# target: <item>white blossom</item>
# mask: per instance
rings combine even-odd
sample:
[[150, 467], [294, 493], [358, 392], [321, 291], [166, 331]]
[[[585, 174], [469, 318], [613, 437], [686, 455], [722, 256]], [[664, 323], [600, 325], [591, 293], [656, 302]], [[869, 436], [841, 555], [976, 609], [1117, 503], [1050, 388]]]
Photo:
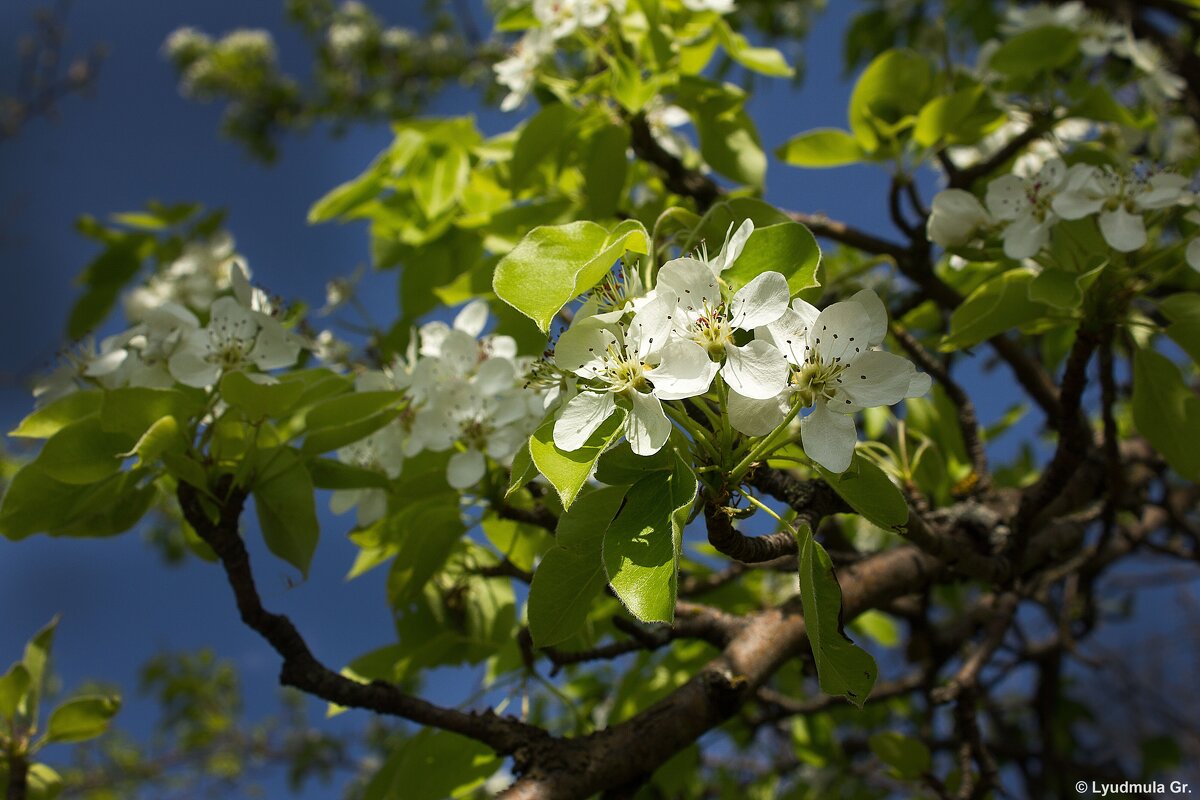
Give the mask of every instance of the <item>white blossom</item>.
[[516, 44], [512, 54], [507, 58], [496, 63], [493, 68], [497, 82], [508, 89], [508, 93], [501, 103], [501, 111], [511, 111], [520, 106], [536, 84], [537, 72], [544, 58], [553, 51], [553, 38], [547, 30], [538, 28], [526, 32]]
[[213, 303], [207, 327], [186, 332], [177, 350], [171, 355], [168, 364], [171, 375], [182, 384], [195, 387], [204, 387], [214, 385], [224, 372], [245, 369], [252, 366], [264, 371], [292, 366], [299, 355], [300, 347], [298, 340], [273, 318], [244, 306], [235, 297], [223, 296]]
[[927, 224], [928, 239], [945, 248], [962, 246], [973, 240], [980, 229], [990, 226], [992, 222], [991, 217], [978, 199], [972, 193], [959, 189], [949, 189], [938, 193], [933, 200]]
[[1063, 219], [1078, 219], [1097, 214], [1100, 229], [1107, 243], [1119, 252], [1132, 252], [1146, 245], [1147, 236], [1143, 212], [1176, 205], [1188, 198], [1186, 177], [1168, 173], [1158, 173], [1144, 180], [1124, 174], [1079, 163], [1071, 168], [1062, 190], [1053, 200], [1053, 210]]
[[996, 179], [987, 186], [986, 207], [994, 219], [1006, 223], [1002, 236], [1005, 255], [1014, 260], [1034, 256], [1048, 243], [1050, 231], [1057, 219], [1052, 207], [1052, 201], [1064, 183], [1068, 168], [1060, 158], [1047, 162], [1032, 179], [1009, 174]]
[[779, 397], [761, 401], [746, 399], [730, 404], [730, 423], [738, 430], [749, 435], [765, 435], [784, 421], [793, 402], [812, 409], [801, 421], [802, 443], [807, 456], [831, 472], [842, 472], [850, 466], [857, 437], [852, 414], [865, 408], [890, 405], [926, 393], [930, 386], [929, 376], [918, 372], [909, 360], [879, 349], [887, 330], [887, 311], [875, 293], [864, 289], [848, 300], [835, 303], [820, 311], [799, 298], [781, 319], [760, 332], [774, 342], [794, 367], [789, 386]]

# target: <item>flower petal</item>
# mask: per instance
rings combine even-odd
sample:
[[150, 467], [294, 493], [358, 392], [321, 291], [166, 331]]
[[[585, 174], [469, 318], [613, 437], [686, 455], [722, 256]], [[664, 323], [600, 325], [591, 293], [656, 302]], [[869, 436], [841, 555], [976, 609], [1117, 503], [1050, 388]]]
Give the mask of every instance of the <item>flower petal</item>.
[[1012, 222], [1005, 230], [1002, 237], [1005, 255], [1013, 259], [1020, 259], [1032, 257], [1045, 247], [1049, 240], [1049, 234], [1053, 221], [1052, 217], [1048, 217], [1046, 221], [1040, 223], [1031, 213]]
[[716, 276], [703, 261], [688, 257], [673, 259], [659, 270], [656, 286], [668, 288], [678, 299], [678, 306], [694, 315], [702, 313], [706, 303], [709, 309], [714, 309], [721, 303], [721, 295]]
[[1146, 244], [1147, 236], [1143, 219], [1140, 214], [1132, 214], [1122, 207], [1113, 211], [1102, 213], [1099, 218], [1100, 229], [1107, 243], [1115, 249], [1121, 252], [1130, 252], [1138, 250]]
[[478, 392], [485, 396], [492, 396], [513, 386], [515, 377], [514, 365], [508, 359], [500, 358], [490, 358], [480, 365], [473, 382]]
[[593, 377], [603, 368], [605, 353], [618, 341], [613, 333], [601, 324], [585, 321], [570, 328], [561, 335], [554, 351], [555, 363], [562, 369], [587, 378]]
[[707, 352], [701, 345], [689, 340], [674, 339], [662, 350], [660, 363], [649, 371], [648, 375], [654, 386], [653, 394], [663, 400], [677, 400], [700, 395], [707, 391], [720, 365], [712, 361]]
[[844, 472], [851, 464], [857, 439], [853, 416], [830, 413], [823, 400], [818, 400], [812, 411], [802, 420], [801, 429], [802, 446], [808, 457], [828, 470], [835, 473]]
[[874, 327], [871, 317], [862, 303], [854, 301], [841, 301], [826, 307], [817, 317], [808, 333], [808, 345], [817, 352], [823, 364], [847, 362], [857, 354], [867, 350], [870, 346], [870, 340]]
[[615, 408], [615, 402], [612, 394], [607, 392], [601, 393], [584, 391], [572, 398], [563, 408], [553, 428], [553, 437], [555, 445], [562, 450], [570, 452], [579, 449], [613, 412]]
[[783, 393], [772, 398], [759, 400], [745, 397], [736, 392], [730, 391], [728, 398], [728, 417], [733, 428], [743, 434], [751, 436], [762, 436], [772, 432], [787, 416], [789, 393]]
[[896, 354], [873, 350], [862, 353], [851, 361], [838, 379], [839, 395], [844, 394], [853, 404], [862, 408], [893, 405], [907, 396], [916, 372], [915, 366], [908, 360]]
[[248, 356], [262, 371], [292, 366], [298, 357], [301, 348], [298, 340], [273, 319], [264, 316], [260, 323], [260, 329], [253, 348]]
[[732, 265], [740, 255], [746, 243], [754, 231], [754, 222], [747, 218], [731, 236], [727, 235], [726, 241], [716, 259], [708, 265], [717, 276]]
[[665, 295], [656, 297], [644, 305], [633, 317], [629, 324], [628, 339], [633, 346], [639, 360], [646, 360], [653, 354], [661, 350], [669, 340], [673, 325], [672, 319], [675, 305], [671, 297]]
[[806, 320], [792, 309], [788, 309], [778, 320], [756, 331], [756, 337], [773, 343], [789, 363], [800, 367], [805, 361], [808, 350], [808, 334], [811, 320]]
[[479, 482], [486, 472], [486, 463], [483, 454], [477, 450], [471, 449], [453, 454], [450, 458], [447, 467], [447, 480], [451, 487], [461, 490], [469, 488]]
[[487, 323], [489, 312], [487, 302], [477, 299], [468, 303], [459, 311], [454, 320], [453, 325], [454, 329], [465, 332], [473, 338], [478, 337], [483, 331]]
[[750, 330], [774, 322], [787, 310], [790, 293], [786, 278], [778, 272], [768, 271], [758, 275], [738, 291], [730, 303], [729, 322], [732, 327], [744, 330]]
[[790, 369], [787, 359], [774, 345], [764, 340], [757, 339], [742, 347], [726, 344], [726, 361], [721, 370], [721, 375], [732, 390], [750, 399], [766, 399], [774, 397], [785, 389]]
[[670, 435], [672, 427], [663, 410], [659, 399], [653, 395], [634, 392], [629, 395], [632, 403], [631, 412], [625, 422], [625, 433], [634, 454], [645, 456], [653, 455], [665, 444]]
[[1029, 209], [1029, 201], [1026, 191], [1026, 181], [1020, 177], [1015, 175], [1005, 175], [990, 182], [987, 189], [985, 201], [988, 212], [995, 218], [1001, 220], [1013, 220], [1023, 215]]
[[869, 337], [869, 344], [873, 347], [881, 345], [887, 333], [888, 325], [888, 313], [882, 301], [876, 293], [868, 288], [854, 294], [850, 299], [861, 304], [867, 312], [871, 326]]

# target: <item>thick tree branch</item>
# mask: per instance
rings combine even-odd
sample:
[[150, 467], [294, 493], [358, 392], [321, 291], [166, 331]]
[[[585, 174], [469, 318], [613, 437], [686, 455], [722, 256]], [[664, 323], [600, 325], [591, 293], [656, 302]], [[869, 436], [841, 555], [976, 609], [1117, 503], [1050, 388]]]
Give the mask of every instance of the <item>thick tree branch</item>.
[[239, 533], [239, 520], [246, 497], [245, 491], [226, 480], [216, 494], [225, 498], [218, 510], [219, 516], [214, 521], [205, 509], [199, 491], [185, 482], [179, 484], [177, 496], [185, 518], [219, 558], [234, 594], [238, 610], [244, 623], [263, 637], [283, 659], [279, 682], [338, 705], [367, 709], [460, 734], [484, 743], [500, 754], [512, 754], [548, 736], [543, 730], [510, 717], [501, 717], [490, 711], [476, 713], [441, 707], [405, 693], [385, 682], [359, 683], [328, 669], [315, 658], [299, 632], [287, 617], [267, 611], [263, 606], [257, 590], [247, 551]]

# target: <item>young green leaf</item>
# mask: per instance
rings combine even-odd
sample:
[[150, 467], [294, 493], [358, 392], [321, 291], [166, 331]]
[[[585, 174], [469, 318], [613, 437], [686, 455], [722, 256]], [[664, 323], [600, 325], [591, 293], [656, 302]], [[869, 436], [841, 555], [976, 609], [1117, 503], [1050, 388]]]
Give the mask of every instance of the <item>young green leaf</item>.
[[260, 452], [258, 462], [260, 472], [252, 487], [257, 514], [266, 544], [271, 552], [294, 566], [306, 577], [319, 536], [319, 526], [316, 514], [313, 483], [303, 459], [297, 451], [291, 448], [275, 448]]
[[851, 702], [861, 708], [872, 690], [878, 675], [878, 669], [872, 656], [854, 644], [843, 632], [841, 620], [841, 592], [828, 554], [815, 539], [808, 525], [801, 525], [798, 536], [800, 550], [799, 569], [800, 594], [808, 638], [814, 654], [820, 687], [826, 694], [845, 697]]
[[553, 439], [554, 418], [549, 419], [530, 437], [529, 446], [532, 460], [538, 471], [549, 480], [559, 494], [564, 509], [569, 509], [591, 474], [596, 462], [609, 445], [622, 434], [625, 415], [624, 409], [618, 409], [600, 426], [584, 446], [574, 451], [564, 451], [558, 448]]
[[93, 695], [73, 698], [54, 709], [48, 720], [45, 738], [47, 743], [79, 742], [94, 738], [107, 730], [113, 716], [119, 711], [121, 703], [119, 697], [114, 695], [108, 696]]

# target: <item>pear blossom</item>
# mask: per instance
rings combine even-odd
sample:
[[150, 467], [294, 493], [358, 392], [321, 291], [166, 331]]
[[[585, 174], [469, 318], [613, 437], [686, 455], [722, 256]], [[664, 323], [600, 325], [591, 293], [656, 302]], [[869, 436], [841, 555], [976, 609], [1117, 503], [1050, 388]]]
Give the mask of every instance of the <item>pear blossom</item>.
[[933, 199], [927, 226], [927, 235], [930, 240], [945, 248], [958, 247], [967, 244], [975, 238], [979, 229], [991, 225], [992, 219], [982, 204], [972, 193], [959, 189], [949, 189], [938, 193]]
[[177, 350], [170, 356], [168, 367], [172, 376], [181, 383], [195, 387], [206, 387], [215, 384], [223, 372], [243, 369], [252, 366], [264, 371], [290, 366], [295, 363], [300, 351], [299, 341], [273, 318], [243, 305], [235, 297], [222, 296], [212, 304], [208, 326], [186, 332]]
[[797, 405], [812, 408], [800, 423], [802, 443], [807, 456], [831, 472], [844, 472], [851, 463], [857, 438], [853, 414], [866, 408], [892, 405], [903, 399], [923, 395], [931, 386], [929, 375], [917, 372], [913, 364], [903, 357], [880, 350], [887, 328], [887, 314], [882, 302], [874, 292], [865, 289], [845, 301], [835, 303], [821, 311], [797, 298], [788, 313], [761, 331], [763, 337], [772, 340], [793, 367], [788, 388], [778, 396], [765, 400], [742, 398], [729, 404], [730, 423], [738, 430], [749, 435], [766, 435], [785, 421], [788, 410]]
[[233, 238], [226, 232], [220, 232], [209, 238], [188, 243], [179, 257], [149, 279], [144, 286], [137, 287], [123, 299], [127, 317], [132, 321], [140, 321], [149, 310], [171, 301], [197, 312], [207, 309], [218, 295], [230, 288], [235, 265], [248, 273], [248, 269], [236, 252]]
[[645, 111], [645, 120], [653, 138], [668, 152], [682, 159], [689, 145], [688, 139], [676, 130], [690, 123], [690, 116], [682, 107], [664, 102], [657, 94], [647, 105]]
[[[393, 422], [365, 438], [338, 450], [337, 457], [341, 462], [380, 473], [391, 480], [401, 475], [404, 458], [404, 435], [398, 423]], [[356, 507], [356, 524], [360, 527], [367, 527], [383, 517], [387, 510], [387, 491], [382, 488], [367, 488], [334, 490], [330, 496], [330, 510], [335, 514], [343, 514]]]
[[1160, 172], [1144, 180], [1084, 164], [1071, 167], [1062, 191], [1054, 199], [1052, 205], [1055, 212], [1064, 219], [1079, 219], [1097, 213], [1100, 229], [1107, 243], [1119, 252], [1132, 252], [1144, 246], [1148, 240], [1142, 212], [1178, 205], [1190, 197], [1187, 191], [1189, 180], [1184, 176]]
[[671, 338], [671, 322], [661, 297], [636, 314], [627, 327], [607, 324], [591, 317], [563, 332], [553, 353], [559, 368], [580, 378], [578, 392], [564, 404], [552, 431], [556, 446], [567, 451], [578, 450], [616, 409], [618, 398], [629, 407], [623, 429], [633, 451], [639, 455], [652, 455], [662, 448], [670, 435], [671, 425], [662, 408], [661, 400], [681, 399], [705, 393], [719, 365], [713, 364], [704, 348], [692, 341]]
[[553, 50], [553, 38], [547, 30], [539, 28], [528, 31], [516, 44], [511, 56], [498, 62], [492, 67], [497, 83], [508, 89], [508, 93], [502, 101], [500, 107], [502, 111], [511, 111], [520, 106], [532, 90], [536, 82], [538, 69], [541, 63]]
[[723, 15], [728, 14], [734, 11], [736, 7], [734, 0], [683, 0], [684, 6], [689, 10], [695, 12], [711, 11]]
[[1002, 235], [1004, 251], [1009, 258], [1018, 259], [1032, 257], [1048, 244], [1050, 231], [1057, 219], [1052, 207], [1052, 201], [1065, 182], [1067, 167], [1062, 160], [1057, 158], [1047, 162], [1032, 179], [1013, 175], [1005, 175], [992, 181], [987, 188], [986, 207], [994, 219], [1007, 223]]
[[665, 264], [658, 274], [658, 290], [663, 302], [655, 307], [666, 313], [666, 322], [680, 339], [697, 343], [714, 361], [723, 362], [719, 373], [732, 390], [746, 397], [764, 399], [777, 395], [786, 384], [788, 369], [786, 360], [774, 346], [762, 340], [755, 340], [741, 346], [736, 344], [733, 333], [738, 330], [750, 331], [776, 321], [786, 311], [790, 293], [786, 278], [778, 272], [764, 272], [754, 278], [727, 301], [718, 283], [719, 279], [704, 262], [690, 258], [680, 258]]

